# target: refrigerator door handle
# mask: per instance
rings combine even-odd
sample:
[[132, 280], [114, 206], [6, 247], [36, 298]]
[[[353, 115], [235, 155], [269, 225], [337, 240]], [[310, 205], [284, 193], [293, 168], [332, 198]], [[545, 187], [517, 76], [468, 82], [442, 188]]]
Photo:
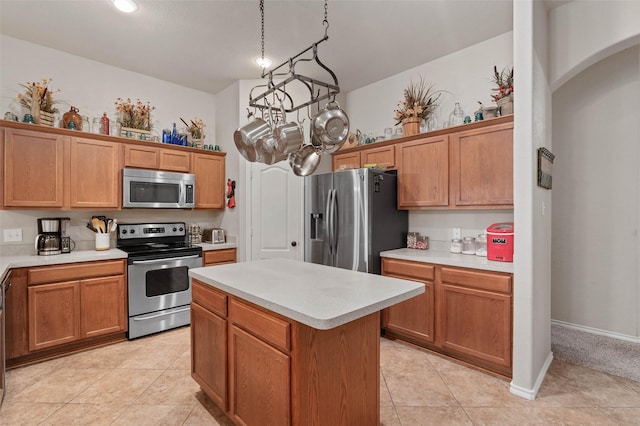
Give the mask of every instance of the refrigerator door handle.
[[333, 189], [331, 212], [332, 217], [331, 218], [332, 240], [333, 253], [337, 255], [337, 228], [338, 226], [336, 218], [337, 214], [337, 190]]
[[328, 246], [330, 256], [332, 253], [332, 235], [331, 212], [331, 201], [332, 191], [330, 188], [327, 192], [327, 198], [325, 210], [325, 216], [326, 220], [325, 229], [325, 236]]

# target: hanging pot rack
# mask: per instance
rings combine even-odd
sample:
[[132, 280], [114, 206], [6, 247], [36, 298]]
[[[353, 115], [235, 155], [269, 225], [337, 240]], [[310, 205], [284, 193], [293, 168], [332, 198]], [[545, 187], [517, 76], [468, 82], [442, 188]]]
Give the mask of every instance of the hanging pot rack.
[[[261, 78], [268, 78], [267, 84], [258, 85], [251, 89], [249, 96], [249, 105], [260, 110], [275, 108], [264, 101], [270, 96], [280, 99], [279, 95], [283, 95], [284, 108], [287, 114], [329, 98], [334, 98], [340, 91], [338, 80], [334, 72], [320, 60], [317, 50], [318, 45], [328, 39], [327, 31], [328, 25], [325, 20], [325, 34], [323, 38], [276, 67], [268, 71], [263, 71]], [[299, 62], [314, 62], [329, 74], [332, 82], [327, 82], [296, 73], [295, 68]], [[286, 92], [286, 86], [299, 81], [309, 91], [309, 99], [305, 102], [296, 104], [290, 94]], [[259, 87], [267, 87], [264, 92], [254, 97], [252, 92]], [[273, 78], [285, 78], [276, 83]], [[311, 57], [302, 57], [311, 51]]]

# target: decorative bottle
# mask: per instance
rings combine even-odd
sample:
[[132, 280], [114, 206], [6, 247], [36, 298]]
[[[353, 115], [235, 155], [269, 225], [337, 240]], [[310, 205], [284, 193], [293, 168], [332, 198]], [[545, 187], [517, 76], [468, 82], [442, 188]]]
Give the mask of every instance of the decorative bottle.
[[459, 102], [456, 102], [455, 105], [454, 109], [450, 115], [449, 120], [450, 127], [451, 126], [456, 126], [464, 124], [464, 119], [465, 117], [464, 112], [461, 107]]
[[101, 119], [102, 124], [101, 127], [101, 133], [104, 135], [109, 135], [110, 131], [110, 121], [105, 111]]
[[179, 144], [178, 134], [177, 132], [176, 123], [173, 123], [173, 126], [171, 134], [171, 143], [174, 144]]

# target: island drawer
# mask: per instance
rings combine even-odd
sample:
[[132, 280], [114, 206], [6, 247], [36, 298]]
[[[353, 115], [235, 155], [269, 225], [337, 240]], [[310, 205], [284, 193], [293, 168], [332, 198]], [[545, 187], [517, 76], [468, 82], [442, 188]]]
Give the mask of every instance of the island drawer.
[[442, 282], [460, 285], [481, 290], [492, 291], [508, 294], [512, 294], [512, 275], [477, 271], [479, 270], [468, 271], [455, 268], [442, 268]]
[[259, 337], [276, 346], [286, 350], [291, 350], [290, 331], [290, 323], [274, 316], [262, 310], [253, 307], [231, 297], [229, 304], [229, 318], [232, 322]]
[[411, 261], [406, 261], [397, 259], [383, 258], [382, 261], [382, 275], [401, 275], [407, 278], [413, 278], [419, 280], [435, 280], [435, 266]]
[[43, 267], [30, 268], [28, 272], [28, 284], [31, 285], [69, 281], [117, 275], [123, 275], [125, 272], [125, 264], [124, 260], [117, 260], [113, 261], [104, 261], [59, 265]]
[[224, 317], [227, 317], [227, 296], [223, 293], [214, 288], [195, 279], [192, 279], [192, 301], [197, 303], [201, 306]]

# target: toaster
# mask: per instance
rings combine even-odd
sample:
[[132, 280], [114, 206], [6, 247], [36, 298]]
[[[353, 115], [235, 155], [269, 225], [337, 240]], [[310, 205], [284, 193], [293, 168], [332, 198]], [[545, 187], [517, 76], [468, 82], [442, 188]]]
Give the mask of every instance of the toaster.
[[203, 242], [207, 242], [215, 244], [224, 243], [226, 242], [225, 233], [224, 229], [216, 228], [203, 229], [202, 240]]

